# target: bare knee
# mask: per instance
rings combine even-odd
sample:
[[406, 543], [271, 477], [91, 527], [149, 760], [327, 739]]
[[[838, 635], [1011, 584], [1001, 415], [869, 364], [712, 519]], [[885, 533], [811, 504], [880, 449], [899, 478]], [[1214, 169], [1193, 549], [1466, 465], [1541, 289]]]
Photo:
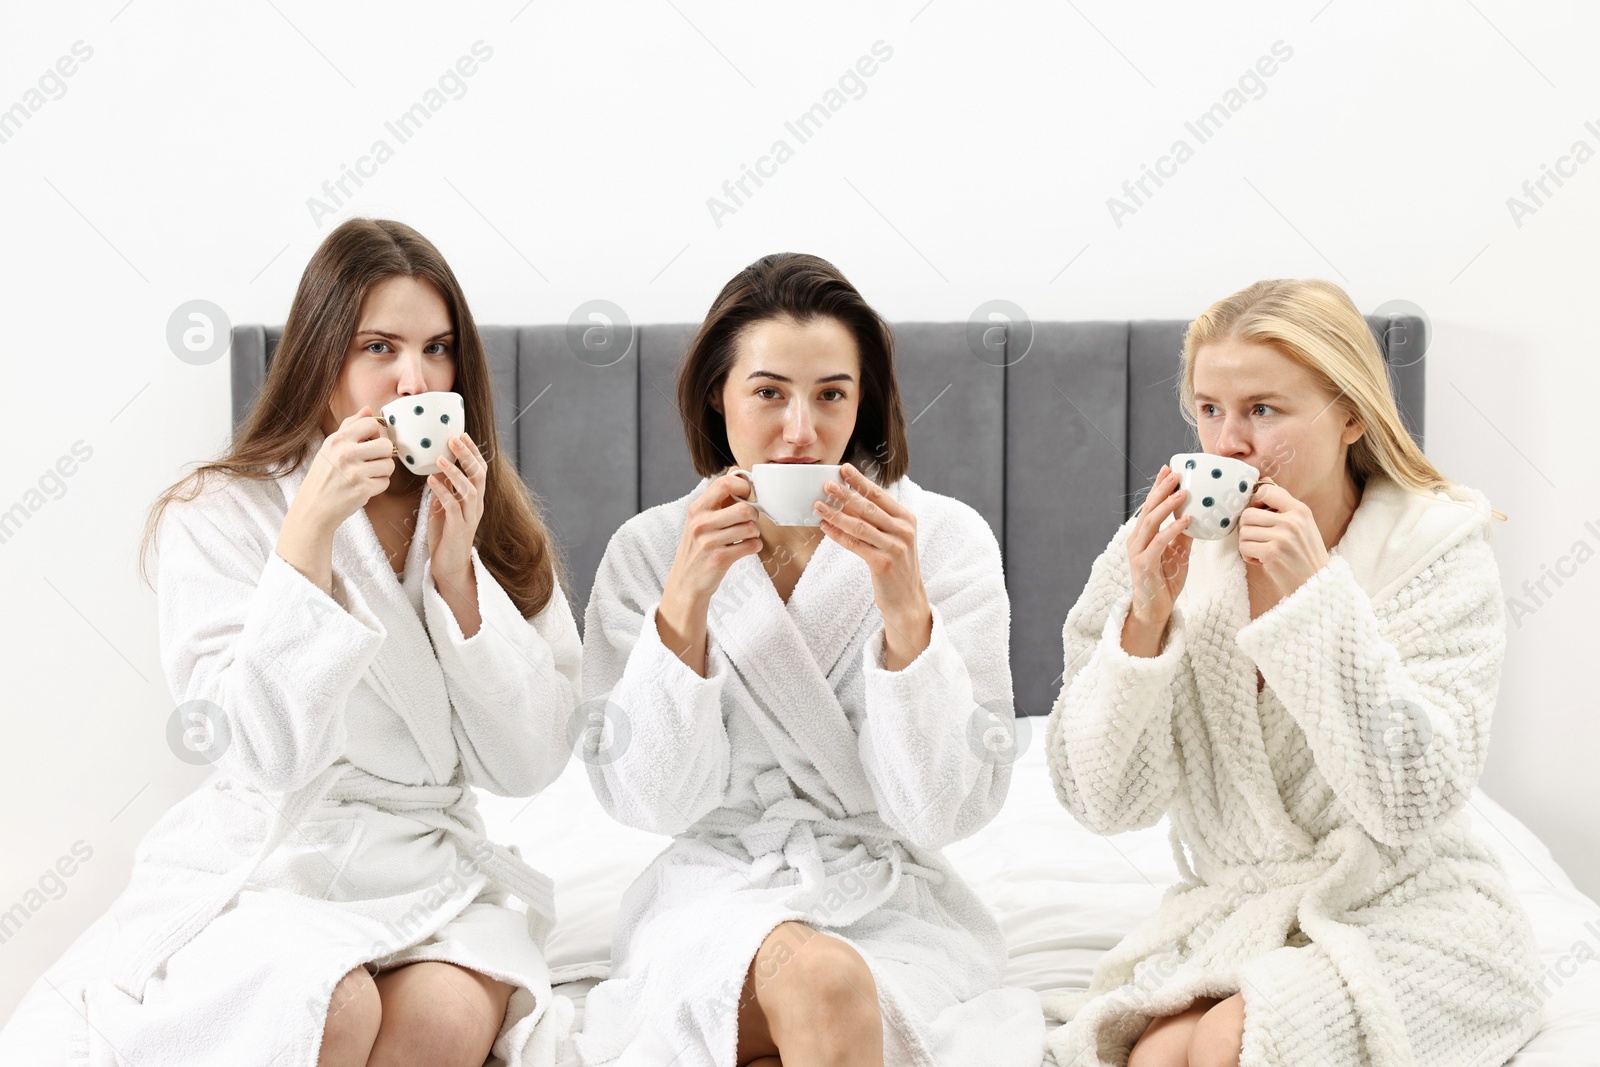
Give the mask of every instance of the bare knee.
[[1206, 1000], [1175, 1014], [1155, 1018], [1131, 1048], [1127, 1067], [1189, 1067], [1188, 1051], [1195, 1030], [1199, 1022], [1214, 1001]]
[[797, 953], [790, 965], [788, 994], [778, 1027], [780, 1052], [784, 1044], [782, 1035], [804, 1029], [808, 1044], [820, 1050], [837, 1045], [842, 1048], [853, 1047], [877, 1033], [881, 1036], [881, 1011], [875, 982], [867, 963], [853, 947], [843, 941], [827, 935], [816, 935]]
[[318, 1061], [319, 1067], [360, 1067], [365, 1064], [381, 1024], [382, 1014], [381, 1000], [376, 984], [364, 967], [356, 967], [345, 974], [334, 988], [329, 1004]]
[[807, 946], [806, 950], [797, 955], [794, 966], [797, 982], [807, 990], [809, 1003], [825, 1009], [832, 1015], [851, 1014], [867, 1008], [874, 1016], [878, 1011], [877, 991], [871, 971], [859, 953], [847, 943], [831, 937], [823, 936]]
[[1211, 1007], [1199, 1021], [1190, 1042], [1188, 1060], [1190, 1067], [1238, 1067], [1241, 1053], [1244, 1016], [1242, 996], [1236, 994]]
[[436, 961], [422, 961], [385, 972], [377, 981], [384, 1005], [384, 1018], [367, 1067], [391, 1067], [396, 1064], [482, 1067], [501, 1026], [512, 987], [457, 965]]

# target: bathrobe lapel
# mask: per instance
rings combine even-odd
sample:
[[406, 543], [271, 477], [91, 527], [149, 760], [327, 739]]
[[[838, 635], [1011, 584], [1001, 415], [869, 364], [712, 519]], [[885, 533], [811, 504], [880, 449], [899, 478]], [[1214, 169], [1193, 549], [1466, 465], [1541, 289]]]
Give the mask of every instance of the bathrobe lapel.
[[[1276, 789], [1263, 738], [1255, 679], [1257, 664], [1237, 643], [1237, 633], [1251, 622], [1245, 564], [1238, 551], [1239, 534], [1235, 532], [1218, 541], [1197, 540], [1192, 544], [1189, 575], [1179, 601], [1184, 614], [1189, 662], [1196, 675], [1201, 723], [1211, 738], [1212, 758], [1228, 765], [1214, 769], [1219, 789], [1234, 789], [1255, 816], [1265, 840], [1300, 839], [1304, 832], [1294, 825]], [[1330, 560], [1341, 557], [1374, 603], [1390, 596], [1426, 566], [1478, 526], [1477, 510], [1487, 508], [1487, 501], [1471, 489], [1453, 506], [1440, 506], [1443, 497], [1411, 493], [1383, 475], [1373, 475], [1340, 541], [1330, 551]]]
[[745, 556], [730, 567], [711, 603], [707, 626], [744, 692], [745, 702], [787, 774], [834, 819], [876, 809], [876, 803], [857, 750], [857, 734], [831, 681], [845, 665], [842, 660], [874, 605], [870, 571], [860, 558], [824, 536], [785, 605], [758, 556]]
[[[1246, 567], [1238, 552], [1237, 532], [1217, 541], [1196, 540], [1191, 547], [1189, 574], [1179, 600], [1184, 617], [1188, 660], [1197, 680], [1199, 725], [1209, 735], [1211, 759], [1227, 765], [1215, 767], [1212, 779], [1220, 790], [1233, 790], [1256, 819], [1264, 841], [1303, 836], [1285, 814], [1280, 799], [1262, 794], [1276, 782], [1266, 752], [1259, 715], [1255, 662], [1236, 643], [1233, 636], [1250, 621]], [[1234, 806], [1221, 796], [1212, 800], [1219, 810], [1209, 813], [1221, 818], [1221, 811]]]
[[[359, 508], [336, 530], [332, 552], [333, 569], [347, 586], [355, 586], [367, 607], [379, 618], [385, 632], [384, 640], [364, 677], [406, 725], [427, 763], [436, 785], [450, 783], [459, 758], [451, 728], [450, 702], [442, 669], [419, 611], [427, 575], [427, 523], [433, 492], [425, 486], [403, 576], [396, 576], [364, 508]], [[279, 479], [288, 507], [302, 484], [310, 464], [304, 462]]]

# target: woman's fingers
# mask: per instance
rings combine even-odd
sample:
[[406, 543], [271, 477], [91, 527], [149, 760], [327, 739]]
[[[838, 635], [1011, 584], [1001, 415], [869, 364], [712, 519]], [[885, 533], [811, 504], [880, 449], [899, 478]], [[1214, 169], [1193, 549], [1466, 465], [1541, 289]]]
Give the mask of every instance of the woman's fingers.
[[379, 418], [369, 405], [364, 405], [361, 409], [341, 422], [341, 429], [349, 429], [353, 428], [362, 433], [378, 433], [378, 424]]
[[1158, 526], [1164, 520], [1167, 515], [1175, 514], [1187, 500], [1187, 491], [1180, 488], [1174, 487], [1173, 491], [1158, 506], [1152, 518]]
[[713, 480], [699, 498], [691, 504], [691, 509], [698, 509], [709, 514], [713, 514], [745, 499], [751, 491], [750, 483], [740, 476], [731, 474], [725, 474]]
[[1139, 505], [1139, 522], [1134, 523], [1133, 530], [1128, 531], [1128, 550], [1136, 555], [1145, 549], [1163, 521], [1155, 517], [1155, 509], [1170, 496], [1173, 486], [1178, 484], [1178, 475], [1174, 475], [1170, 468], [1163, 466], [1159, 474], [1155, 475], [1155, 482], [1150, 484], [1150, 491], [1144, 495], [1144, 504]]
[[473, 461], [473, 469], [470, 476], [481, 489], [486, 481], [488, 465], [487, 461], [478, 447], [468, 434], [464, 433], [459, 437]]
[[[464, 518], [462, 509], [463, 503], [454, 493], [436, 486], [433, 499], [435, 504], [447, 517], [458, 520]], [[433, 481], [437, 476], [431, 476], [429, 480]]]
[[824, 529], [831, 529], [847, 535], [864, 545], [874, 549], [887, 550], [892, 544], [894, 534], [875, 525], [867, 519], [841, 510], [837, 511], [827, 510], [818, 516]]
[[349, 441], [353, 456], [359, 461], [370, 462], [392, 458], [397, 450], [377, 417], [371, 414], [371, 408], [364, 405], [361, 411], [345, 420], [336, 434]]
[[887, 490], [850, 463], [841, 464], [840, 476], [846, 488], [853, 490], [866, 501], [886, 515], [903, 520], [913, 517], [913, 513], [902, 503], [896, 500]]
[[358, 468], [364, 472], [388, 474], [392, 469], [394, 447], [385, 439], [380, 437], [370, 440], [352, 442], [345, 447], [344, 454], [348, 459], [344, 461]]
[[759, 514], [754, 506], [747, 501], [735, 500], [722, 507], [715, 509], [706, 516], [703, 529], [722, 532], [727, 529], [756, 523]]
[[1129, 538], [1138, 538], [1134, 542], [1135, 551], [1141, 552], [1151, 544], [1167, 515], [1172, 514], [1186, 499], [1186, 491], [1178, 487], [1176, 473], [1166, 472], [1158, 479], [1142, 512], [1142, 518]]
[[1182, 584], [1180, 580], [1185, 569], [1189, 564], [1189, 551], [1194, 545], [1194, 537], [1182, 537], [1175, 534], [1162, 551], [1162, 576], [1166, 581], [1173, 597], [1177, 596]]
[[1270, 510], [1281, 513], [1292, 510], [1301, 502], [1269, 478], [1262, 478], [1253, 490], [1248, 507]]
[[[1158, 539], [1161, 544], [1161, 554], [1163, 559], [1170, 546], [1177, 542], [1180, 537], [1185, 534], [1192, 520], [1191, 516], [1185, 515], [1176, 519], [1158, 534]], [[1183, 550], [1187, 552], [1187, 545], [1183, 545]]]
[[[881, 543], [884, 534], [892, 536], [902, 533], [900, 524], [907, 522], [903, 515], [907, 511], [884, 490], [857, 473], [856, 479], [869, 482], [875, 493], [861, 492], [853, 481], [842, 484], [839, 493], [831, 494], [822, 503], [823, 515], [836, 526], [858, 536], [868, 535], [862, 539], [874, 544]], [[892, 513], [886, 509], [885, 504], [898, 505], [897, 510]], [[858, 532], [860, 523], [867, 524]]]
[[437, 464], [441, 472], [439, 476], [446, 483], [443, 487], [454, 493], [465, 497], [469, 489], [475, 488], [470, 478], [461, 470], [459, 465], [452, 456], [440, 456]]
[[1164, 581], [1167, 576], [1165, 563], [1172, 551], [1174, 543], [1188, 523], [1185, 519], [1176, 520], [1165, 529], [1160, 531], [1153, 537], [1149, 546], [1139, 558], [1140, 564], [1134, 577], [1141, 573], [1147, 576], [1157, 575]]
[[740, 476], [729, 474], [714, 480], [691, 508], [698, 508], [703, 514], [702, 529], [720, 534], [729, 528], [755, 522], [758, 514], [756, 508], [746, 499], [751, 490], [749, 483]]
[[1153, 482], [1140, 509], [1141, 515], [1146, 515], [1152, 510], [1159, 498], [1170, 469], [1164, 464]]
[[701, 524], [700, 537], [704, 548], [714, 550], [759, 538], [760, 528], [754, 508], [742, 502], [736, 502], [714, 512]]
[[1249, 526], [1266, 527], [1294, 524], [1297, 520], [1296, 516], [1286, 512], [1276, 511], [1264, 506], [1247, 506], [1241, 514], [1239, 525], [1241, 529]]

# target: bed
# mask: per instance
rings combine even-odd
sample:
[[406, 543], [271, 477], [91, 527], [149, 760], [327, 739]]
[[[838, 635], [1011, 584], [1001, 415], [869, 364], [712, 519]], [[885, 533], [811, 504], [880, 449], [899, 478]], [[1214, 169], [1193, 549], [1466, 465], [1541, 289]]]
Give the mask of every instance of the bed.
[[[1025, 727], [1018, 740], [1029, 742], [1018, 757], [1007, 802], [996, 819], [974, 836], [948, 847], [945, 853], [995, 913], [1009, 945], [1008, 984], [1027, 986], [1042, 994], [1087, 988], [1096, 959], [1156, 906], [1164, 889], [1176, 880], [1166, 820], [1146, 830], [1103, 838], [1079, 826], [1054, 797], [1043, 755], [1042, 730]], [[556, 879], [559, 922], [549, 946], [549, 959], [559, 976], [591, 974], [606, 958], [610, 927], [622, 893], [633, 878], [669, 840], [614, 823], [593, 798], [584, 766], [575, 760], [557, 784], [532, 802], [485, 796], [482, 805], [490, 833], [513, 843]], [[1600, 1063], [1600, 906], [1578, 891], [1533, 833], [1478, 789], [1470, 802], [1475, 831], [1496, 849], [1533, 921], [1544, 964], [1547, 1021], [1541, 1031], [1511, 1063], [1520, 1067]], [[576, 977], [557, 988], [576, 1003], [581, 1026], [583, 996], [596, 980]], [[548, 812], [570, 821], [557, 834], [539, 824]]]
[[[996, 820], [946, 853], [994, 911], [1010, 945], [1008, 982], [1046, 993], [1086, 988], [1096, 959], [1151, 910], [1176, 876], [1165, 824], [1105, 839], [1079, 827], [1053, 796], [1042, 753], [1043, 718], [1060, 687], [1062, 623], [1093, 562], [1169, 454], [1195, 447], [1178, 413], [1174, 376], [1182, 321], [1033, 323], [904, 323], [895, 325], [914, 474], [921, 485], [968, 501], [990, 522], [1002, 544], [1013, 611], [1012, 658], [1021, 747], [1008, 800]], [[672, 399], [674, 366], [693, 327], [684, 324], [634, 327], [610, 323], [619, 332], [590, 348], [593, 332], [560, 326], [482, 327], [497, 394], [497, 446], [508, 452], [540, 497], [567, 562], [572, 601], [582, 606], [610, 533], [639, 510], [682, 494], [695, 484]], [[548, 947], [560, 994], [574, 1001], [580, 1026], [584, 996], [604, 972], [613, 920], [623, 891], [668, 841], [612, 822], [592, 796], [584, 765], [575, 760], [556, 784], [532, 801], [479, 795], [489, 831], [555, 879], [559, 921]], [[1543, 959], [1544, 1025], [1512, 1062], [1520, 1067], [1600, 1063], [1600, 906], [1579, 892], [1533, 833], [1478, 789], [1469, 803], [1477, 833], [1499, 853], [1534, 925]], [[104, 920], [92, 924], [31, 988], [0, 1037], [0, 1065], [57, 1064], [70, 1008], [52, 987], [97, 971]], [[1423, 380], [1419, 322], [1397, 316], [1368, 320], [1380, 342], [1407, 428], [1422, 441]], [[232, 334], [233, 411], [237, 423], [258, 391], [280, 329], [240, 325]]]
[[[1164, 888], [1176, 880], [1165, 820], [1146, 830], [1103, 838], [1079, 826], [1054, 798], [1043, 756], [1041, 720], [1024, 720], [1010, 794], [999, 816], [977, 834], [948, 848], [947, 855], [994, 912], [1010, 946], [1007, 982], [1044, 993], [1086, 988], [1096, 959], [1156, 905]], [[575, 758], [555, 785], [530, 801], [479, 794], [490, 836], [517, 847], [526, 859], [555, 878], [558, 922], [547, 949], [559, 993], [575, 1003], [575, 1026], [581, 1027], [584, 998], [606, 966], [612, 922], [624, 889], [670, 839], [625, 827], [606, 816], [591, 792], [586, 767]], [[1502, 858], [1513, 887], [1531, 915], [1543, 961], [1544, 1026], [1511, 1062], [1516, 1067], [1569, 1067], [1600, 1062], [1600, 906], [1577, 890], [1535, 835], [1479, 789], [1469, 803], [1475, 830]], [[107, 932], [98, 921], [35, 983], [0, 1038], [0, 1063], [8, 1067], [59, 1064], [69, 1005], [51, 988], [96, 971], [96, 953]], [[563, 1067], [579, 1064], [569, 1047]]]

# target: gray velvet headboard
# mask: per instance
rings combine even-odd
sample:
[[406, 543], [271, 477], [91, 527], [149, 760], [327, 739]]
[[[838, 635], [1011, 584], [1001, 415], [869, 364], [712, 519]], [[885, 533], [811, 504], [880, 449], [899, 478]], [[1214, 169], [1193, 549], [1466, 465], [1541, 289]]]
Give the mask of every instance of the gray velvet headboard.
[[[1179, 413], [1176, 380], [1185, 321], [1033, 322], [1030, 339], [992, 331], [973, 344], [967, 323], [896, 323], [898, 372], [907, 416], [911, 477], [925, 488], [963, 499], [988, 519], [1002, 548], [1012, 609], [1011, 655], [1018, 714], [1048, 713], [1061, 683], [1061, 627], [1099, 552], [1142, 500], [1156, 471], [1174, 452], [1199, 450], [1192, 431]], [[635, 327], [626, 352], [599, 356], [583, 348], [567, 325], [480, 327], [494, 375], [499, 442], [540, 497], [570, 569], [574, 612], [580, 625], [594, 574], [612, 532], [642, 509], [682, 496], [696, 484], [674, 400], [676, 365], [695, 326], [670, 324]], [[1422, 443], [1425, 362], [1404, 339], [1423, 337], [1418, 319], [1368, 317], [1389, 362], [1390, 376], [1407, 429]], [[255, 325], [232, 329], [232, 402], [236, 426], [256, 396], [281, 328]]]

